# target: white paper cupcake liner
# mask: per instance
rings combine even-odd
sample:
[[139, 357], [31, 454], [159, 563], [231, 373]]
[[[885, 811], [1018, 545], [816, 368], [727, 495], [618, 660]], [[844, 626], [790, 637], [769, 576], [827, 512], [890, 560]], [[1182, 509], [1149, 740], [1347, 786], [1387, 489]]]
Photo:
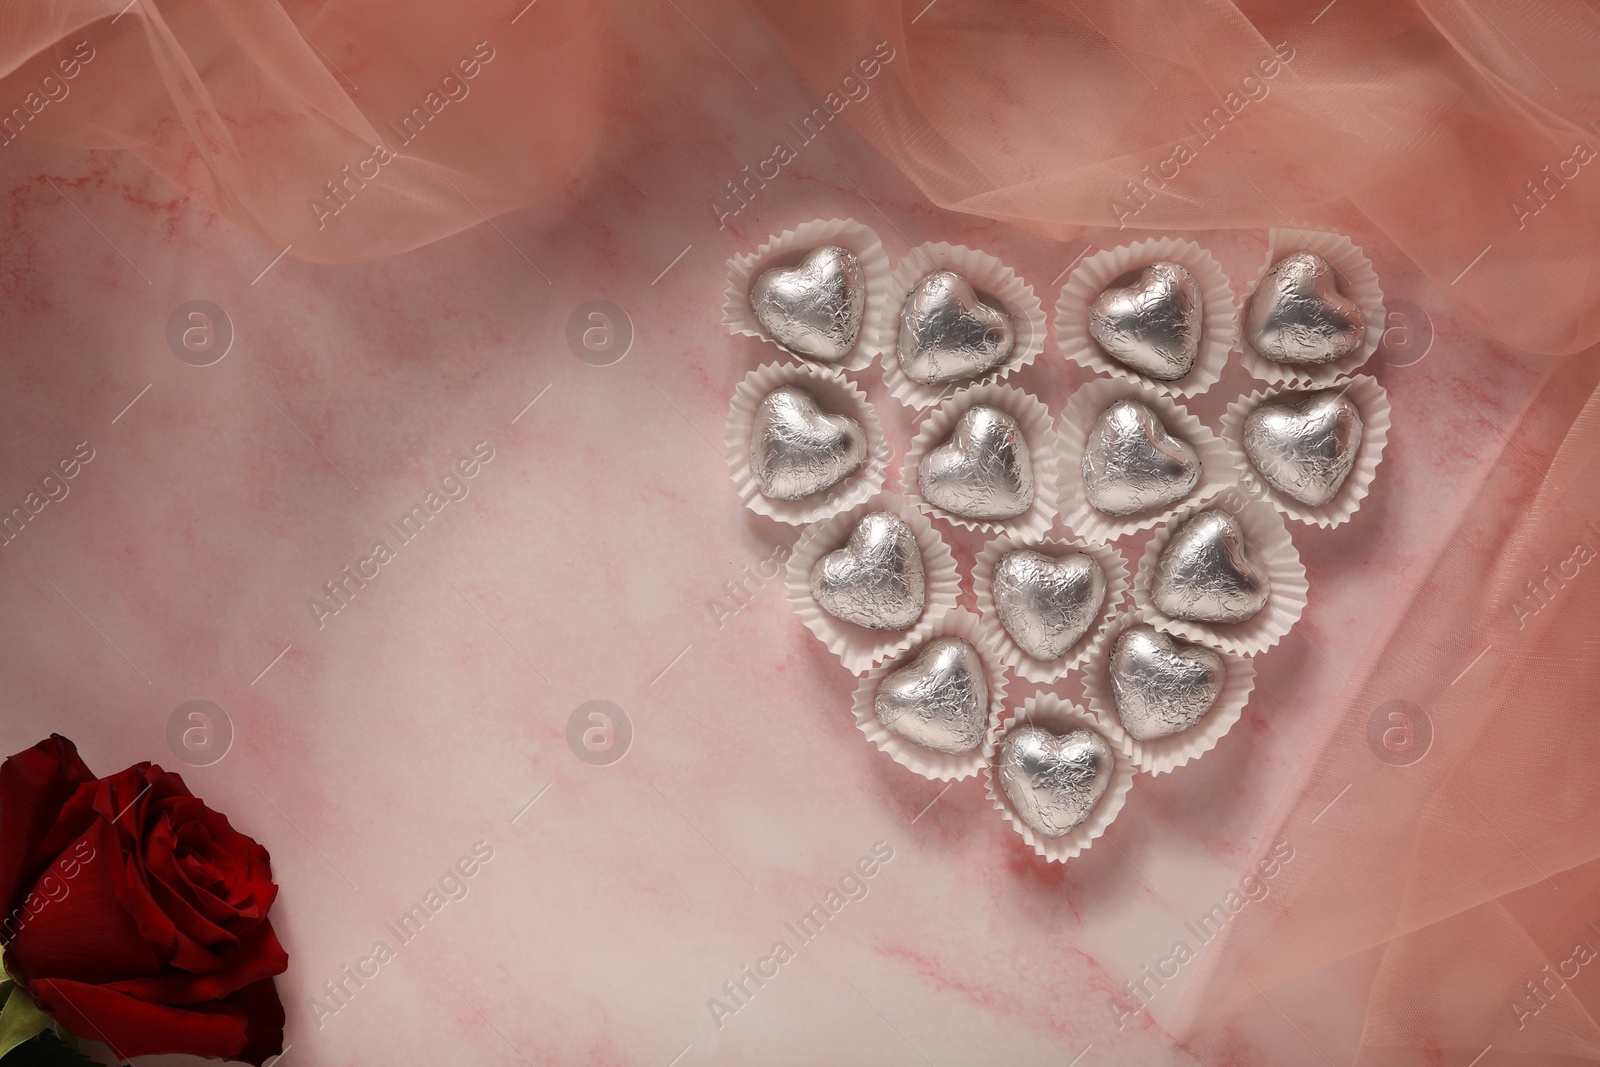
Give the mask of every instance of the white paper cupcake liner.
[[[998, 651], [985, 638], [978, 619], [966, 610], [956, 609], [945, 613], [919, 642], [865, 673], [857, 685], [853, 707], [857, 726], [870, 742], [896, 762], [923, 777], [943, 781], [970, 778], [991, 762], [995, 749], [995, 739], [1004, 708], [1007, 679]], [[879, 683], [891, 673], [911, 663], [929, 641], [945, 636], [961, 638], [974, 646], [983, 662], [989, 695], [989, 716], [982, 743], [970, 752], [961, 754], [942, 753], [918, 745], [889, 731], [877, 718], [874, 703]]]
[[[1139, 608], [1149, 610], [1162, 630], [1238, 655], [1253, 655], [1276, 645], [1297, 623], [1309, 598], [1306, 572], [1282, 516], [1267, 502], [1238, 489], [1230, 489], [1185, 508], [1158, 528], [1148, 542], [1134, 583], [1134, 601]], [[1153, 605], [1152, 588], [1157, 560], [1177, 529], [1199, 511], [1214, 506], [1233, 513], [1243, 533], [1247, 556], [1266, 572], [1270, 585], [1267, 604], [1250, 619], [1237, 623], [1209, 623], [1172, 619]]]
[[[892, 266], [876, 232], [853, 219], [813, 220], [770, 238], [754, 251], [728, 260], [728, 281], [723, 303], [723, 322], [731, 334], [758, 338], [779, 348], [790, 357], [838, 371], [858, 371], [866, 369], [883, 344], [883, 334], [888, 328], [892, 346], [892, 317], [887, 312], [887, 289]], [[866, 305], [855, 345], [843, 360], [832, 363], [811, 360], [778, 344], [759, 323], [750, 304], [750, 288], [756, 277], [769, 268], [794, 266], [813, 250], [831, 245], [847, 248], [856, 255], [864, 271], [867, 294]]]
[[[898, 494], [881, 493], [854, 508], [808, 527], [797, 542], [786, 567], [786, 592], [790, 603], [803, 623], [854, 673], [859, 675], [889, 657], [925, 640], [940, 618], [956, 607], [960, 589], [960, 579], [953, 555], [929, 519]], [[840, 619], [821, 609], [810, 591], [810, 575], [818, 559], [846, 545], [857, 523], [869, 512], [888, 511], [904, 520], [913, 533], [922, 556], [925, 580], [924, 612], [915, 624], [905, 631], [875, 630]]]
[[1135, 773], [1128, 736], [1118, 723], [1101, 721], [1086, 711], [1049, 693], [1039, 693], [1028, 699], [1021, 713], [1009, 717], [997, 734], [994, 747], [997, 752], [1007, 733], [1018, 725], [1034, 724], [1058, 735], [1077, 728], [1091, 729], [1106, 739], [1113, 753], [1115, 762], [1107, 789], [1085, 820], [1066, 835], [1054, 838], [1037, 834], [1022, 818], [999, 783], [996, 768], [997, 759], [991, 759], [985, 767], [987, 792], [992, 804], [1035, 853], [1052, 862], [1063, 862], [1077, 855], [1103, 834], [1122, 809]]
[[1361, 415], [1363, 431], [1356, 461], [1333, 499], [1320, 507], [1312, 508], [1272, 487], [1250, 462], [1243, 441], [1244, 423], [1249, 414], [1265, 401], [1275, 400], [1285, 393], [1300, 394], [1306, 390], [1262, 390], [1240, 398], [1230, 405], [1221, 421], [1222, 437], [1241, 473], [1243, 484], [1255, 494], [1269, 500], [1278, 511], [1294, 520], [1323, 527], [1335, 527], [1349, 520], [1359, 508], [1361, 501], [1368, 495], [1384, 450], [1391, 421], [1390, 405], [1386, 393], [1376, 379], [1368, 375], [1358, 375], [1335, 385], [1357, 406]]
[[[1128, 734], [1131, 758], [1137, 768], [1152, 775], [1162, 774], [1184, 765], [1210, 751], [1240, 718], [1254, 686], [1255, 670], [1253, 659], [1212, 647], [1223, 658], [1225, 681], [1215, 703], [1200, 722], [1176, 735], [1142, 742]], [[1104, 629], [1089, 655], [1083, 678], [1084, 695], [1096, 719], [1123, 727], [1116, 705], [1110, 675], [1110, 658], [1117, 639], [1132, 626], [1147, 623], [1170, 636], [1177, 636], [1170, 625], [1149, 610], [1137, 610], [1121, 615]]]
[[[1130, 575], [1122, 554], [1114, 547], [1068, 538], [1043, 539], [1002, 536], [988, 542], [975, 558], [973, 574], [977, 605], [985, 634], [1000, 652], [1004, 663], [1025, 679], [1039, 683], [1053, 682], [1081, 663], [1089, 653], [1104, 626], [1117, 614], [1130, 588]], [[1082, 551], [1093, 557], [1101, 567], [1106, 579], [1105, 599], [1093, 625], [1060, 657], [1047, 661], [1038, 660], [1020, 647], [1001, 623], [993, 593], [994, 570], [1005, 553], [1020, 548], [1033, 549], [1058, 558], [1072, 551]]]
[[[1151, 238], [1091, 255], [1075, 268], [1056, 299], [1054, 323], [1055, 342], [1067, 359], [1098, 372], [1143, 384], [1170, 396], [1189, 397], [1204, 392], [1219, 380], [1238, 337], [1238, 310], [1229, 280], [1211, 254], [1192, 241], [1168, 237]], [[1156, 381], [1108, 355], [1089, 332], [1089, 309], [1096, 299], [1120, 279], [1159, 261], [1175, 262], [1187, 268], [1195, 278], [1203, 294], [1201, 339], [1196, 361], [1187, 375], [1175, 382]]]
[[[1360, 248], [1347, 236], [1298, 228], [1270, 230], [1267, 258], [1250, 284], [1240, 309], [1239, 346], [1242, 367], [1258, 380], [1293, 388], [1322, 388], [1360, 368], [1378, 347], [1387, 324], [1383, 293], [1372, 264]], [[1251, 301], [1272, 266], [1285, 256], [1300, 251], [1317, 252], [1335, 268], [1338, 289], [1362, 309], [1367, 327], [1362, 347], [1339, 360], [1320, 365], [1280, 363], [1261, 356], [1250, 345], [1245, 324]]]
[[[1039, 399], [1014, 387], [997, 384], [982, 384], [966, 387], [923, 416], [903, 463], [900, 477], [904, 494], [924, 513], [966, 529], [1024, 537], [1040, 537], [1053, 524], [1058, 505], [1055, 446], [1049, 410]], [[1017, 423], [1028, 446], [1035, 485], [1033, 505], [1019, 516], [1004, 520], [979, 520], [966, 518], [937, 507], [922, 497], [918, 475], [921, 458], [944, 443], [963, 414], [977, 403], [991, 406], [1009, 414]]]
[[[954, 389], [973, 384], [998, 381], [1034, 361], [1043, 348], [1047, 326], [1042, 306], [1033, 289], [1011, 268], [987, 253], [947, 243], [927, 243], [911, 250], [907, 257], [898, 262], [889, 280], [884, 329], [877, 334], [882, 343], [877, 352], [889, 393], [906, 405], [921, 410], [932, 406]], [[999, 306], [1012, 318], [1016, 339], [1011, 353], [1002, 364], [971, 380], [947, 385], [928, 385], [911, 380], [902, 369], [897, 354], [900, 313], [911, 290], [926, 274], [945, 268], [965, 278], [985, 302]]]
[[[1187, 504], [1213, 494], [1237, 483], [1236, 461], [1225, 445], [1195, 416], [1171, 398], [1156, 392], [1144, 383], [1126, 379], [1096, 379], [1070, 394], [1057, 425], [1057, 479], [1062, 521], [1074, 533], [1094, 543], [1104, 543], [1156, 525]], [[1200, 456], [1201, 476], [1195, 487], [1182, 499], [1164, 508], [1125, 516], [1111, 516], [1100, 511], [1089, 502], [1083, 480], [1082, 461], [1089, 434], [1101, 414], [1113, 404], [1128, 398], [1143, 403], [1159, 416], [1169, 432], [1190, 444]]]
[[[883, 488], [890, 453], [875, 413], [863, 392], [850, 381], [815, 364], [771, 363], [749, 372], [734, 392], [725, 430], [725, 454], [735, 486], [746, 507], [754, 512], [793, 525], [805, 525], [825, 519], [867, 500]], [[862, 466], [830, 489], [796, 501], [770, 499], [762, 494], [749, 463], [749, 445], [757, 408], [769, 393], [783, 385], [795, 385], [810, 393], [825, 412], [849, 416], [863, 426], [867, 441], [867, 457]]]

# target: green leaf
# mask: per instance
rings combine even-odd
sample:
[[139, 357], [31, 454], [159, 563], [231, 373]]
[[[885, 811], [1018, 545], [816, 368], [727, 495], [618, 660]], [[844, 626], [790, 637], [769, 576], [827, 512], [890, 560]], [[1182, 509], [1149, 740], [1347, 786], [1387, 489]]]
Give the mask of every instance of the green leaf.
[[51, 1017], [36, 1005], [28, 994], [21, 987], [13, 987], [0, 1012], [0, 1059], [4, 1059], [13, 1049], [37, 1036], [51, 1024]]

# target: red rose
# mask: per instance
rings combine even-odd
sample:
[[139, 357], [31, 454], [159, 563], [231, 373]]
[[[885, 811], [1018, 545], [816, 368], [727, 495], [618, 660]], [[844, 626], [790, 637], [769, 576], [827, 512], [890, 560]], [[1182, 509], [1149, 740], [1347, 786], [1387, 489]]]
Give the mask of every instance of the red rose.
[[287, 969], [287, 957], [266, 916], [276, 894], [266, 850], [192, 795], [180, 777], [144, 762], [107, 778], [95, 779], [67, 738], [56, 735], [0, 764], [0, 936], [6, 969], [43, 1009], [79, 1037], [105, 1042], [121, 1058], [171, 1052], [260, 1063], [281, 1051], [285, 1014], [271, 978]]

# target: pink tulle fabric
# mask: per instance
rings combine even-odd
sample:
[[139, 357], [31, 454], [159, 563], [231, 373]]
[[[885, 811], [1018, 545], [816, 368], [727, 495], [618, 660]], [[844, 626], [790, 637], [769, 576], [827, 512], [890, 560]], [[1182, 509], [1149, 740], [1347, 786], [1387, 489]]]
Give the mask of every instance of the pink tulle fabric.
[[[405, 0], [131, 0], [17, 0], [0, 7], [0, 82], [13, 109], [0, 117], [0, 142], [31, 136], [78, 147], [129, 150], [187, 194], [297, 259], [345, 262], [382, 257], [419, 247], [526, 204], [550, 200], [563, 189], [601, 124], [602, 34], [610, 4], [596, 0], [532, 4], [520, 14], [501, 5]], [[516, 35], [516, 62], [501, 56], [508, 34]]]
[[[1600, 1062], [1600, 1026], [1588, 1008], [1600, 986], [1600, 763], [1600, 528], [1600, 364], [1578, 357], [1554, 368], [1495, 469], [1410, 603], [1386, 621], [1329, 715], [1319, 744], [1263, 840], [1290, 842], [1296, 853], [1256, 912], [1245, 911], [1206, 958], [1185, 1003], [1193, 1050], [1206, 1063], [1247, 1063], [1257, 1039], [1297, 1026], [1305, 1063], [1466, 1064], [1490, 1048], [1483, 1064]], [[1330, 1018], [1327, 1004], [1353, 1002], [1366, 1010], [1352, 1019]]]
[[[1111, 226], [1129, 233], [1307, 225], [1393, 243], [1486, 331], [1515, 348], [1568, 357], [1600, 341], [1600, 11], [1579, 0], [1252, 0], [1018, 0], [1002, 3], [961, 0], [748, 0], [826, 104], [886, 42], [897, 57], [843, 114], [935, 203], [1065, 239]], [[1600, 366], [1588, 357], [1553, 362], [1546, 384], [1414, 598], [1383, 623], [1261, 846], [1288, 839], [1297, 858], [1204, 956], [1179, 1035], [1204, 1063], [1246, 1063], [1265, 1035], [1296, 1028], [1307, 1063], [1463, 1063], [1600, 1061], [1600, 1026], [1583, 1005], [1600, 986], [1600, 648], [1600, 393]], [[513, 67], [475, 27], [492, 20], [485, 3], [403, 0], [10, 0], [0, 7], [0, 84], [22, 107], [0, 118], [0, 141], [23, 136], [133, 152], [186, 193], [295, 257], [333, 262], [393, 255], [563, 192], [604, 120], [603, 79], [619, 94], [651, 92], [607, 65], [604, 0], [536, 2], [510, 24], [530, 51]], [[1373, 710], [1405, 700], [1393, 730], [1417, 729], [1413, 706], [1432, 724], [1426, 756], [1403, 766], [1374, 757]], [[1365, 1011], [1346, 1019], [1319, 1009], [1354, 998]], [[487, 104], [434, 121], [471, 93]]]

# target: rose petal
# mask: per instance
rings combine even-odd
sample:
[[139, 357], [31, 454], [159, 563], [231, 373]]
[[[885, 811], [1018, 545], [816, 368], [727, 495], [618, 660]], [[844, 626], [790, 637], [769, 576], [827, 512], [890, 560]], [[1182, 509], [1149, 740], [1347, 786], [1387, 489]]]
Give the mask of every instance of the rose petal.
[[246, 1045], [237, 1055], [239, 1059], [259, 1067], [269, 1058], [282, 1053], [285, 1013], [273, 981], [269, 978], [255, 983], [227, 998], [227, 1003], [245, 1011], [249, 1020]]
[[80, 840], [85, 846], [75, 846], [66, 854], [78, 857], [81, 863], [74, 877], [61, 879], [67, 890], [55, 899], [46, 893], [46, 902], [19, 927], [7, 946], [7, 967], [27, 983], [46, 978], [62, 978], [97, 983], [159, 974], [161, 959], [126, 908], [119, 893], [125, 876], [116, 833], [104, 822], [95, 822]]
[[22, 903], [22, 891], [34, 881], [53, 856], [40, 859], [34, 854], [79, 786], [94, 779], [70, 740], [54, 733], [48, 739], [5, 760], [0, 767], [0, 811], [5, 812], [0, 824], [0, 907], [6, 915]]
[[255, 982], [284, 972], [288, 965], [288, 958], [269, 923], [262, 922], [248, 931], [229, 954], [222, 969], [208, 974], [168, 974], [107, 984], [106, 988], [151, 1001], [172, 1004], [195, 1004], [223, 998]]
[[[217, 1002], [187, 1008], [153, 1004], [101, 986], [63, 980], [45, 980], [30, 984], [29, 991], [39, 1005], [78, 1037], [105, 1042], [119, 1058], [178, 1053], [216, 1059], [242, 1059], [257, 1065], [281, 1050], [282, 1008], [274, 990], [269, 994], [253, 991], [237, 1004]], [[271, 1045], [274, 1031], [279, 1044], [264, 1052]]]

